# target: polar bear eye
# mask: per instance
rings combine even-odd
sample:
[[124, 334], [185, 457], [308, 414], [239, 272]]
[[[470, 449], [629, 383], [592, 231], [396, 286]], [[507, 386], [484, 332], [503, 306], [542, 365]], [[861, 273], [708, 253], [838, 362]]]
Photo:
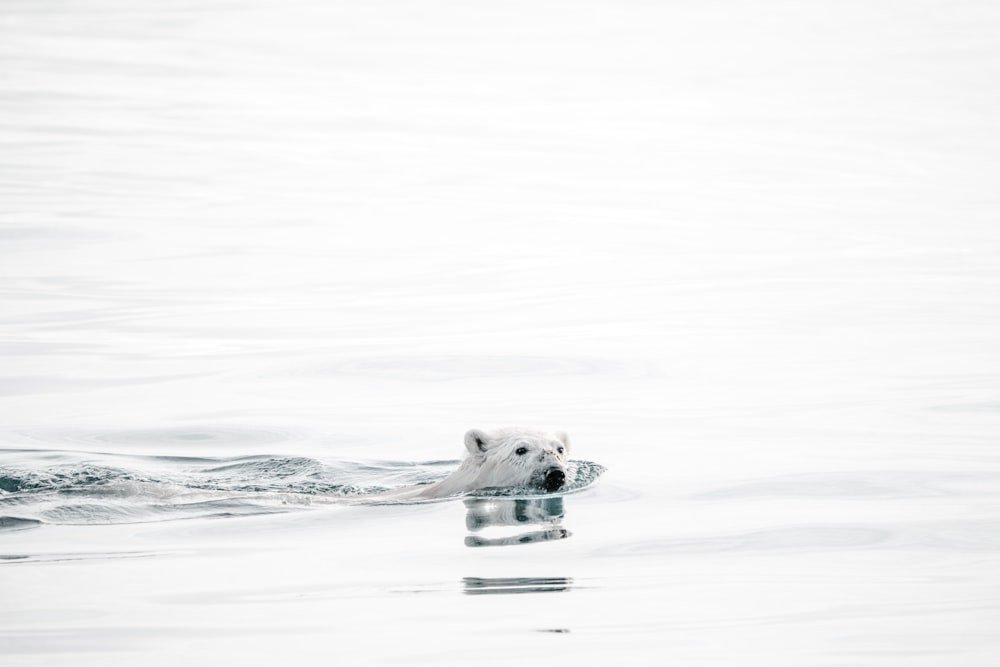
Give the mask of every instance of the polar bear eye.
[[564, 447], [561, 446], [557, 448], [557, 451], [559, 454], [563, 454], [565, 450]]
[[521, 446], [516, 449], [515, 453], [520, 456], [522, 456], [526, 454], [528, 450], [526, 446]]

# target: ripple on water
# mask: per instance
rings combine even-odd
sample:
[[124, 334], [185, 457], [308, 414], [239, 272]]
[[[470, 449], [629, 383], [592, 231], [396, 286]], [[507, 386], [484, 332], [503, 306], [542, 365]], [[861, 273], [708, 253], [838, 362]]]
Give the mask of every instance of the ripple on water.
[[1000, 474], [995, 472], [963, 471], [866, 470], [829, 473], [808, 473], [753, 480], [698, 494], [698, 499], [743, 499], [785, 497], [898, 498], [957, 496], [995, 496], [1000, 494]]
[[[458, 465], [458, 461], [394, 462], [322, 461], [306, 457], [272, 456], [222, 457], [146, 456], [63, 451], [0, 450], [0, 460], [5, 461], [0, 479], [0, 509], [18, 521], [71, 524], [125, 523], [207, 516], [231, 516], [282, 511], [347, 498], [357, 502], [385, 502], [378, 494], [396, 488], [431, 483], [448, 475]], [[599, 465], [576, 460], [571, 463], [567, 493], [575, 492], [591, 484], [604, 469]], [[531, 499], [538, 494], [521, 489], [494, 489], [483, 492], [488, 495]]]
[[665, 554], [689, 554], [763, 552], [801, 552], [867, 548], [884, 543], [891, 537], [891, 531], [881, 528], [850, 525], [807, 525], [784, 527], [725, 535], [690, 537], [679, 537], [648, 540], [607, 547], [601, 550], [599, 555], [628, 556], [645, 556]]
[[878, 550], [990, 552], [1000, 551], [1000, 523], [992, 521], [914, 521], [902, 523], [839, 524], [810, 524], [711, 536], [666, 538], [641, 541], [607, 547], [595, 553], [602, 556], [641, 556], [683, 554], [766, 553], [771, 552], [798, 553], [821, 553], [839, 551], [880, 549]]
[[623, 363], [582, 358], [525, 356], [521, 355], [483, 355], [439, 354], [419, 357], [386, 355], [360, 357], [335, 363], [320, 364], [289, 373], [298, 376], [360, 376], [423, 381], [444, 381], [468, 379], [555, 376], [593, 376], [616, 375], [626, 372], [641, 373], [642, 369], [631, 369]]
[[109, 445], [140, 446], [201, 445], [271, 445], [305, 439], [308, 434], [296, 430], [278, 427], [258, 427], [223, 425], [200, 425], [196, 426], [180, 426], [149, 429], [93, 430], [79, 430], [39, 431], [18, 434], [32, 442], [44, 442], [48, 446], [55, 444], [104, 446]]

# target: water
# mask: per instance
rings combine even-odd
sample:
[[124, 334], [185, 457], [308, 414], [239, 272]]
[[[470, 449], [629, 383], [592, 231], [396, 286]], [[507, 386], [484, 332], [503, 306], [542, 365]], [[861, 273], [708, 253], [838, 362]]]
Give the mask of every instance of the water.
[[[6, 665], [85, 665], [329, 661], [369, 664], [581, 664], [634, 661], [703, 665], [992, 665], [1000, 653], [1000, 248], [996, 68], [1000, 17], [989, 3], [677, 3], [599, 2], [415, 3], [27, 1], [0, 6], [0, 587], [0, 654]], [[369, 491], [438, 479], [455, 465], [466, 429], [520, 424], [568, 431], [583, 475], [572, 493], [538, 496], [496, 494], [421, 503], [367, 503]]]
[[[414, 489], [442, 479], [458, 466], [459, 461], [437, 461], [424, 463], [336, 461], [326, 462], [304, 457], [255, 456], [230, 458], [164, 457], [139, 457], [25, 450], [8, 450], [0, 478], [0, 511], [12, 514], [0, 517], [0, 525], [16, 529], [45, 523], [68, 524], [98, 524], [169, 520], [198, 516], [213, 517], [279, 511], [298, 507], [349, 502], [372, 505], [403, 502], [393, 491]], [[587, 461], [570, 461], [565, 482], [557, 495], [525, 488], [493, 487], [470, 490], [466, 496], [478, 506], [486, 503], [520, 511], [526, 507], [543, 506], [592, 485], [604, 471], [603, 467]]]

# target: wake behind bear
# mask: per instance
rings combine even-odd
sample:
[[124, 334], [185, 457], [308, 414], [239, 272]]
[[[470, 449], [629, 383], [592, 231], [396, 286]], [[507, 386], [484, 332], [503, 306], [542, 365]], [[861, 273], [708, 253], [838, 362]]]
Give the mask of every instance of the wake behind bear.
[[569, 447], [569, 437], [563, 432], [551, 433], [536, 429], [520, 428], [503, 428], [491, 432], [475, 429], [469, 430], [464, 437], [467, 455], [456, 470], [443, 480], [426, 486], [389, 492], [390, 496], [429, 499], [446, 497], [492, 487], [514, 487], [551, 492], [561, 489], [566, 484]]

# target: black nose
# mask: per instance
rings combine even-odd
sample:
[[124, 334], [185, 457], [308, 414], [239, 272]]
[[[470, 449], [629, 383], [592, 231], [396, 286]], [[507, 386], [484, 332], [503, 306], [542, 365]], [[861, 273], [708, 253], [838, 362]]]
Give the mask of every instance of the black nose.
[[565, 474], [561, 469], [553, 468], [546, 473], [543, 484], [546, 491], [554, 491], [562, 487], [565, 482]]

